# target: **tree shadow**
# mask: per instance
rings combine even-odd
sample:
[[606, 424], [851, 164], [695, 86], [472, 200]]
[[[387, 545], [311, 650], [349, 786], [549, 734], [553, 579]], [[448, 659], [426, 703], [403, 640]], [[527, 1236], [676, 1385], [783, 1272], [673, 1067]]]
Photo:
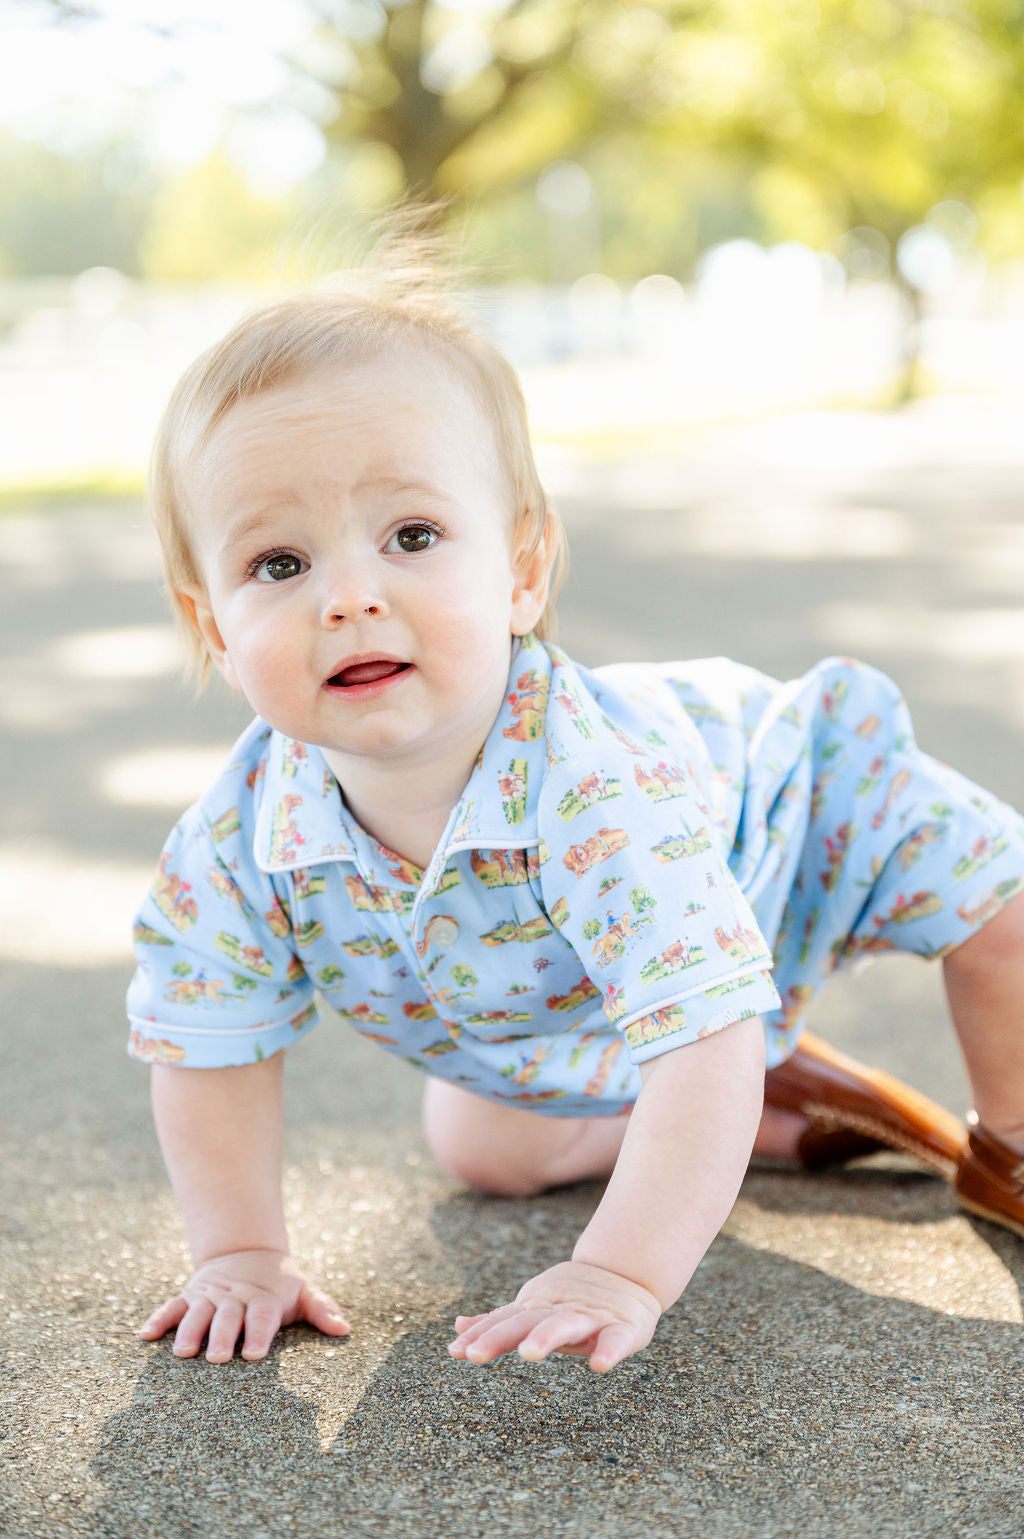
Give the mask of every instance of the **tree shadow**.
[[[1024, 1527], [1019, 1471], [1024, 1335], [1017, 1323], [956, 1317], [900, 1299], [881, 1298], [808, 1265], [721, 1235], [646, 1352], [602, 1377], [573, 1357], [529, 1366], [513, 1356], [485, 1369], [447, 1358], [451, 1319], [512, 1296], [525, 1278], [565, 1257], [601, 1190], [590, 1183], [526, 1201], [501, 1201], [459, 1191], [435, 1206], [431, 1219], [438, 1241], [464, 1267], [462, 1294], [442, 1310], [429, 1310], [375, 1360], [356, 1333], [343, 1345], [292, 1328], [264, 1364], [220, 1367], [172, 1358], [168, 1341], [154, 1348], [128, 1409], [107, 1420], [92, 1469], [105, 1494], [93, 1517], [96, 1533], [115, 1539], [146, 1534], [329, 1534], [401, 1536], [559, 1533], [573, 1539], [694, 1531], [705, 1539], [752, 1534], [945, 1535], [955, 1531], [1016, 1537]], [[809, 1216], [845, 1187], [855, 1188], [860, 1212], [884, 1213], [887, 1188], [909, 1193], [909, 1222], [928, 1220], [939, 1199], [929, 1179], [864, 1169], [824, 1181], [758, 1178], [757, 1197]], [[982, 1225], [986, 1239], [1022, 1287], [1024, 1258], [1016, 1241]]]

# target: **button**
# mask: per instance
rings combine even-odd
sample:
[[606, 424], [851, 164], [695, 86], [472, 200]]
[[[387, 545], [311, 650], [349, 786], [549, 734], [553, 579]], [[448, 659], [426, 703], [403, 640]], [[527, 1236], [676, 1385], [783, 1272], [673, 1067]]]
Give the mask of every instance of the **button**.
[[441, 916], [431, 920], [426, 929], [426, 938], [431, 946], [439, 948], [448, 948], [457, 940], [459, 932], [459, 926], [454, 920], [446, 916]]

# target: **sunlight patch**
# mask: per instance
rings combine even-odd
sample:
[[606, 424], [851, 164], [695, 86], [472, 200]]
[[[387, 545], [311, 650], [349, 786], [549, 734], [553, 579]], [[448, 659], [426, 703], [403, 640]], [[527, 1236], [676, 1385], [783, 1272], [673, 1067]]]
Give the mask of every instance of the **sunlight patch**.
[[776, 1212], [741, 1195], [722, 1232], [747, 1245], [805, 1265], [872, 1296], [899, 1299], [943, 1314], [964, 1318], [1020, 1323], [1023, 1317], [1019, 1290], [1009, 1270], [949, 1196], [950, 1216], [928, 1221], [908, 1217], [904, 1220], [837, 1212], [815, 1214]]
[[64, 675], [81, 679], [131, 679], [159, 677], [175, 673], [182, 665], [182, 654], [177, 634], [172, 625], [151, 625], [79, 632], [63, 638], [54, 644], [50, 654], [54, 667]]
[[34, 844], [29, 848], [23, 845], [0, 845], [0, 958], [54, 968], [76, 968], [126, 963], [131, 961], [131, 933], [134, 916], [153, 879], [153, 864], [87, 860], [59, 847]]
[[747, 561], [753, 558], [786, 562], [839, 560], [886, 561], [909, 555], [913, 547], [912, 529], [906, 517], [896, 510], [873, 507], [844, 507], [841, 520], [825, 517], [820, 506], [802, 505], [788, 496], [773, 504], [763, 499], [755, 506], [724, 506], [715, 509], [714, 516], [697, 519], [694, 527], [680, 528], [679, 549], [694, 554]]
[[202, 795], [217, 777], [226, 763], [225, 748], [195, 745], [149, 749], [111, 759], [102, 766], [98, 778], [98, 790], [103, 799], [114, 805], [166, 809], [179, 812]]
[[1012, 662], [1017, 665], [1024, 654], [1024, 616], [1019, 606], [943, 609], [936, 607], [903, 605], [897, 609], [888, 599], [879, 603], [843, 601], [822, 605], [813, 614], [816, 632], [842, 637], [845, 646], [942, 657], [959, 664]]

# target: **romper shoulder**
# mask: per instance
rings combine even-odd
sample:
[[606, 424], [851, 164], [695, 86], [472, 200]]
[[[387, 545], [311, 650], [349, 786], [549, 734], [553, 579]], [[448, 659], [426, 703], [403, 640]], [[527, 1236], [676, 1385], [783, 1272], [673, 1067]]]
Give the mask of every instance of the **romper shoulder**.
[[721, 656], [652, 664], [623, 664], [595, 671], [611, 686], [646, 702], [648, 709], [663, 713], [671, 723], [685, 717], [687, 724], [702, 732], [710, 728], [721, 730], [739, 730], [748, 735], [780, 689], [779, 681], [754, 667]]
[[[588, 738], [610, 737], [627, 751], [644, 752], [659, 750], [667, 746], [666, 732], [692, 739], [695, 729], [676, 683], [673, 669], [684, 665], [641, 663], [612, 664], [592, 669], [572, 664], [568, 676], [572, 682], [559, 688], [560, 674], [557, 663], [553, 677], [552, 706], [583, 707], [591, 726]], [[574, 747], [582, 748], [577, 739], [572, 739]]]

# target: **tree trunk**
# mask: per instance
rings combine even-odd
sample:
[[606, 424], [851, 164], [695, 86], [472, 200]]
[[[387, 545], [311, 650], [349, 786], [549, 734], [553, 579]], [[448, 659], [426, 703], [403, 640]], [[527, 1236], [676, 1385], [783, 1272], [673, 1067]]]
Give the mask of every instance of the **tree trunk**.
[[900, 372], [892, 404], [901, 408], [919, 397], [921, 383], [920, 376], [921, 330], [924, 313], [923, 299], [920, 291], [911, 284], [897, 268], [894, 273], [894, 282], [905, 306], [905, 317], [901, 331], [901, 357]]

